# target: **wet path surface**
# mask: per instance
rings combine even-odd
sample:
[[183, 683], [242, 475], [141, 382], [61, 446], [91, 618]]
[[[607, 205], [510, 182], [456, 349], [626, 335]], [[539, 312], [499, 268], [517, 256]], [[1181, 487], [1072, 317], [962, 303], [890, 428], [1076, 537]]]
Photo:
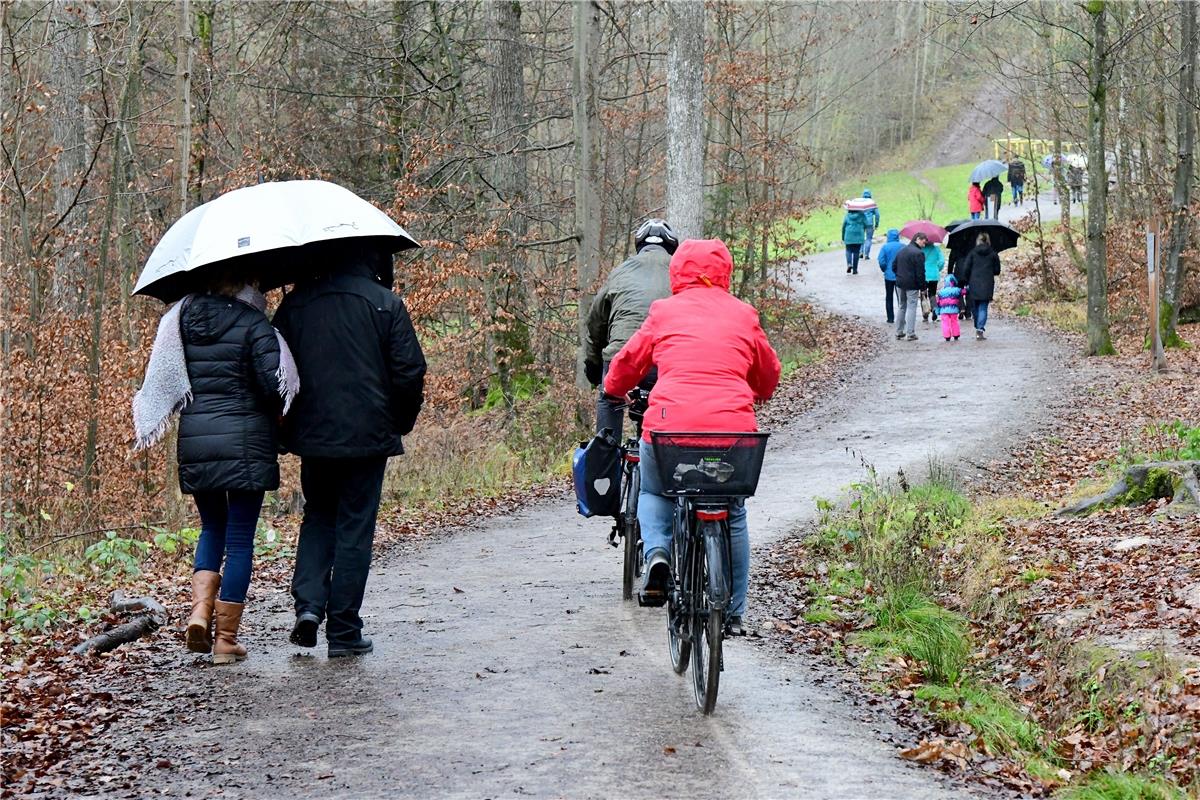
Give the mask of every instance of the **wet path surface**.
[[[606, 524], [579, 518], [566, 498], [442, 537], [400, 548], [377, 566], [363, 610], [377, 649], [370, 657], [329, 662], [320, 647], [312, 656], [286, 644], [290, 615], [282, 597], [247, 614], [250, 660], [235, 668], [203, 669], [181, 653], [177, 668], [147, 676], [147, 691], [178, 699], [179, 723], [167, 731], [141, 732], [136, 716], [117, 723], [110, 736], [136, 738], [168, 755], [174, 766], [145, 774], [136, 796], [313, 797], [648, 797], [960, 798], [978, 796], [931, 770], [907, 765], [878, 736], [882, 725], [828, 686], [799, 658], [785, 660], [753, 639], [729, 644], [717, 713], [708, 719], [695, 712], [689, 678], [673, 675], [667, 660], [664, 613], [620, 601], [620, 553], [605, 544]], [[1014, 438], [1053, 390], [1063, 355], [1032, 330], [997, 318], [986, 342], [944, 343], [934, 329], [918, 322], [918, 342], [883, 341], [877, 354], [771, 442], [758, 497], [750, 502], [750, 533], [757, 548], [778, 540], [815, 514], [814, 497], [833, 497], [864, 474], [864, 461], [886, 473], [902, 467], [918, 473], [931, 455], [953, 459], [967, 448], [975, 458]], [[814, 258], [800, 291], [832, 310], [883, 324], [882, 281], [872, 260], [858, 276], [846, 276], [838, 254]]]

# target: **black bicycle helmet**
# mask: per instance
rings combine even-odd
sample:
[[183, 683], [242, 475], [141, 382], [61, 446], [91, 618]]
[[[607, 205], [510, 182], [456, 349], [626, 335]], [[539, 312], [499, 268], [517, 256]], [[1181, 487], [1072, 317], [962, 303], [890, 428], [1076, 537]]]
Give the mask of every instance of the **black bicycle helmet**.
[[652, 244], [661, 246], [670, 253], [674, 253], [679, 243], [678, 238], [670, 226], [663, 218], [653, 218], [645, 221], [639, 226], [634, 235], [636, 248], [639, 252], [644, 246]]

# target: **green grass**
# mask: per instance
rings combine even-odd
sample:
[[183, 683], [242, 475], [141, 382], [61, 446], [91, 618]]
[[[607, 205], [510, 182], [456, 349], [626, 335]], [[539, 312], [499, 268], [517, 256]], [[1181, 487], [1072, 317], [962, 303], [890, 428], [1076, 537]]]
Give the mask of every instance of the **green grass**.
[[1021, 753], [1035, 756], [1043, 751], [1043, 731], [1036, 723], [1000, 691], [974, 683], [967, 683], [961, 686], [924, 685], [916, 690], [915, 697], [927, 704], [935, 717], [948, 722], [961, 722], [971, 727], [991, 752], [1011, 755]]
[[907, 170], [896, 171], [846, 180], [830, 192], [836, 199], [835, 206], [815, 212], [801, 222], [793, 223], [791, 233], [811, 239], [818, 252], [838, 247], [841, 242], [841, 223], [845, 212], [841, 204], [844, 200], [861, 195], [863, 189], [870, 189], [879, 206], [881, 221], [877, 236], [892, 227], [901, 228], [906, 221], [925, 218], [941, 224], [969, 216], [966, 200], [970, 172], [977, 162], [945, 166], [917, 173], [925, 182]]
[[927, 679], [940, 683], [952, 683], [957, 680], [967, 660], [970, 651], [969, 628], [965, 618], [936, 604], [914, 587], [891, 592], [880, 600], [875, 610], [876, 627], [863, 633], [858, 639], [859, 643], [878, 650], [894, 650], [921, 663], [923, 673]]
[[1059, 800], [1185, 800], [1186, 795], [1182, 790], [1164, 780], [1136, 774], [1103, 771], [1094, 773], [1084, 782], [1078, 785], [1066, 788], [1054, 795]]

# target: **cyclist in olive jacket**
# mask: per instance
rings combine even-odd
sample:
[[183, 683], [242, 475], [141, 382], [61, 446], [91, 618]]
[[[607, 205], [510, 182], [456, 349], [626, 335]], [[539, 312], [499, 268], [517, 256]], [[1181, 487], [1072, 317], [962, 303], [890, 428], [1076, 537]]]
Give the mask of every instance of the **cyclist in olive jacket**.
[[[602, 383], [610, 361], [641, 326], [653, 301], [670, 296], [669, 262], [678, 245], [678, 239], [666, 220], [655, 218], [643, 223], [634, 234], [637, 253], [613, 270], [593, 301], [589, 312], [583, 345], [585, 374], [591, 384], [596, 387]], [[624, 399], [607, 398], [601, 391], [597, 401], [596, 432], [609, 428], [620, 442], [622, 436]], [[657, 374], [652, 372], [638, 385], [647, 390], [653, 386]]]

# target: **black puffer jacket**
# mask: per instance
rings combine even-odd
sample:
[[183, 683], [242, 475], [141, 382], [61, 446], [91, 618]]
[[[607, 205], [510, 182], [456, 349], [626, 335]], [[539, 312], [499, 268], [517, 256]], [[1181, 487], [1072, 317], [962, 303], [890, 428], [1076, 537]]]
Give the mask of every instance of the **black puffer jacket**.
[[910, 242], [897, 255], [893, 269], [896, 275], [896, 286], [903, 290], [913, 290], [922, 289], [926, 284], [924, 277], [925, 263], [925, 255], [923, 250], [914, 243]]
[[404, 302], [390, 290], [390, 264], [354, 261], [328, 276], [298, 287], [286, 296], [273, 320], [293, 352], [303, 388], [290, 409], [283, 432], [284, 448], [303, 457], [348, 458], [387, 456], [403, 454], [402, 435], [410, 432], [422, 406], [426, 363]]
[[995, 277], [1000, 274], [1001, 266], [998, 254], [988, 244], [978, 244], [967, 256], [957, 275], [960, 285], [967, 286], [967, 300], [978, 302], [984, 302], [993, 300]]
[[282, 408], [277, 375], [280, 353], [274, 330], [262, 312], [240, 301], [221, 295], [199, 295], [187, 301], [181, 315], [181, 330], [193, 399], [181, 412], [178, 441], [181, 492], [188, 493], [213, 490], [273, 490], [279, 486], [277, 418]]

